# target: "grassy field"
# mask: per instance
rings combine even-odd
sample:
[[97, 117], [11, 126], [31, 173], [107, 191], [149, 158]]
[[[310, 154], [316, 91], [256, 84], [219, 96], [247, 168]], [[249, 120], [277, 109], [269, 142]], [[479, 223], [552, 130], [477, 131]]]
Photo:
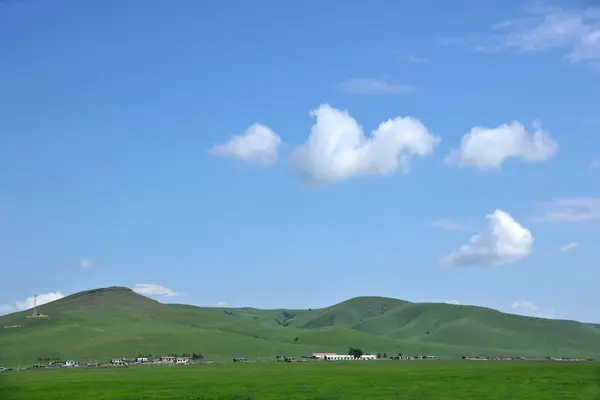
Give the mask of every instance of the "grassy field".
[[413, 303], [397, 299], [377, 297], [359, 297], [322, 309], [288, 310], [262, 310], [251, 308], [212, 308], [160, 303], [124, 288], [106, 288], [78, 293], [40, 307], [40, 311], [49, 315], [51, 319], [27, 319], [28, 311], [0, 317], [0, 368], [35, 364], [38, 359], [54, 358], [85, 361], [90, 360], [105, 361], [112, 358], [133, 357], [139, 354], [165, 355], [172, 353], [201, 353], [208, 359], [229, 360], [233, 357], [246, 357], [252, 359], [273, 359], [275, 355], [300, 356], [318, 352], [347, 352], [349, 347], [358, 347], [369, 353], [448, 356], [465, 355], [525, 355], [600, 358], [600, 328], [591, 324], [517, 316], [479, 307], [429, 303]]
[[260, 400], [328, 400], [332, 399], [347, 400], [357, 399], [382, 400], [507, 400], [512, 399], [531, 400], [596, 400], [600, 399], [600, 364], [590, 363], [573, 364], [517, 362], [438, 361], [413, 362], [376, 361], [372, 362], [314, 362], [290, 364], [263, 363], [184, 366], [141, 366], [116, 369], [82, 369], [35, 371], [0, 374], [0, 399], [6, 400], [106, 399], [115, 400], [183, 399]]

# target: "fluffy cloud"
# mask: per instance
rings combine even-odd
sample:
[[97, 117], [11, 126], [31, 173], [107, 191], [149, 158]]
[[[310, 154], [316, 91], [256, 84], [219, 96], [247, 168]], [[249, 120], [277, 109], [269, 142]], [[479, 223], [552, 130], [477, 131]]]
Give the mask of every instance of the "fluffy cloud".
[[40, 306], [59, 299], [66, 297], [60, 292], [49, 292], [51, 293], [40, 294], [36, 297], [32, 296], [20, 301], [16, 301], [14, 304], [10, 304], [0, 305], [0, 315], [7, 314], [20, 311], [28, 310], [34, 307], [34, 301], [37, 306]]
[[92, 260], [91, 260], [87, 258], [83, 258], [79, 260], [78, 259], [77, 265], [79, 268], [86, 269], [92, 268], [93, 266]]
[[558, 250], [560, 251], [558, 252], [564, 253], [572, 250], [578, 247], [579, 245], [579, 243], [575, 242], [570, 242], [565, 245], [561, 246]]
[[487, 47], [499, 51], [514, 49], [524, 53], [533, 53], [554, 50], [564, 50], [563, 58], [573, 63], [582, 62], [587, 62], [597, 66], [600, 61], [600, 7], [593, 7], [582, 10], [567, 10], [537, 3], [529, 9], [530, 13], [527, 17], [505, 21], [497, 25], [496, 29], [500, 33], [494, 37], [494, 43], [490, 43]]
[[517, 300], [512, 303], [511, 308], [515, 313], [527, 316], [533, 316], [535, 317], [551, 319], [555, 317], [555, 313], [554, 310], [547, 308], [542, 308], [526, 300], [522, 299], [521, 300]]
[[456, 150], [452, 150], [446, 159], [447, 163], [455, 163], [465, 166], [471, 166], [483, 169], [499, 168], [507, 158], [516, 158], [526, 162], [540, 162], [552, 157], [557, 153], [558, 145], [548, 132], [542, 129], [541, 125], [537, 120], [534, 124], [535, 132], [530, 135], [522, 124], [516, 121], [509, 124], [503, 124], [496, 128], [491, 128], [479, 126], [474, 128], [462, 137], [460, 148]]
[[340, 88], [345, 91], [356, 94], [401, 94], [414, 92], [416, 89], [411, 86], [403, 85], [390, 82], [381, 79], [361, 78], [355, 78], [344, 81], [340, 84]]
[[464, 245], [444, 258], [443, 264], [450, 267], [488, 267], [499, 266], [513, 263], [529, 255], [533, 250], [534, 239], [532, 233], [517, 222], [507, 213], [501, 210], [497, 210], [487, 217], [489, 224], [487, 230], [482, 233], [472, 236], [470, 242]]
[[312, 128], [307, 142], [293, 151], [291, 162], [292, 167], [301, 174], [305, 182], [314, 183], [341, 180], [362, 175], [381, 175], [390, 174], [398, 170], [409, 172], [411, 156], [426, 156], [433, 152], [440, 139], [432, 135], [420, 121], [409, 117], [398, 117], [383, 122], [368, 137], [364, 135], [362, 127], [346, 112], [324, 104], [309, 114], [317, 119]]
[[543, 205], [544, 210], [544, 214], [532, 220], [536, 222], [579, 222], [593, 220], [600, 218], [600, 198], [584, 198], [566, 198], [558, 199]]
[[211, 153], [215, 155], [237, 158], [243, 161], [251, 163], [268, 165], [276, 163], [278, 156], [278, 149], [281, 142], [281, 138], [267, 126], [256, 123], [251, 126], [241, 135], [234, 135], [225, 143], [216, 145], [211, 149]]
[[461, 303], [456, 300], [446, 300], [445, 303], [448, 304], [457, 305], [461, 305], [459, 304]]
[[145, 295], [166, 295], [164, 296], [172, 297], [178, 295], [174, 291], [169, 288], [156, 284], [136, 284], [132, 290], [137, 293]]
[[462, 230], [465, 228], [464, 225], [446, 218], [442, 218], [437, 220], [430, 223], [431, 226], [446, 230], [451, 230], [453, 231]]

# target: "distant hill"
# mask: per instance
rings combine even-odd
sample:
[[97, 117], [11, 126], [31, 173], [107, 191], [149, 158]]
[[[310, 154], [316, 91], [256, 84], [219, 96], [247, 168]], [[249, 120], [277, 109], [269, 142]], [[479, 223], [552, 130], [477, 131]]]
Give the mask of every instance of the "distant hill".
[[136, 293], [127, 288], [112, 287], [81, 292], [39, 307], [51, 319], [26, 319], [29, 312], [20, 312], [0, 317], [0, 366], [13, 365], [17, 362], [34, 362], [39, 358], [81, 359], [104, 360], [117, 357], [132, 357], [139, 354], [202, 353], [207, 358], [219, 360], [240, 357], [272, 359], [276, 355], [300, 356], [321, 351], [346, 352], [349, 347], [358, 347], [370, 352], [417, 355], [426, 354], [442, 356], [498, 354], [517, 355], [600, 357], [600, 325], [588, 324], [573, 321], [551, 320], [507, 314], [481, 307], [431, 303], [416, 303], [384, 297], [357, 297], [323, 309], [303, 310], [200, 307], [176, 304], [164, 304]]

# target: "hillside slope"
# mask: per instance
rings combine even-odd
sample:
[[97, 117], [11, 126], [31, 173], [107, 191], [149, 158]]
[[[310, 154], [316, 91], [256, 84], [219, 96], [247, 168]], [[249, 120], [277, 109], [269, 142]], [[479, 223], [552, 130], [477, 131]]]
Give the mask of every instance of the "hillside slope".
[[164, 304], [135, 293], [129, 289], [115, 287], [81, 292], [42, 306], [40, 311], [49, 315], [51, 319], [27, 319], [28, 311], [0, 317], [0, 357], [0, 365], [13, 364], [18, 360], [33, 362], [39, 358], [106, 359], [117, 357], [130, 357], [138, 354], [201, 353], [212, 359], [227, 359], [232, 357], [271, 358], [278, 354], [299, 356], [320, 351], [344, 352], [350, 347], [360, 347], [367, 351], [394, 354], [432, 354], [443, 356], [466, 354], [507, 354], [600, 357], [600, 327], [590, 324], [516, 316], [480, 307], [427, 303], [412, 303], [395, 299], [376, 297], [358, 297], [324, 309], [308, 310], [261, 310], [250, 308], [212, 308], [175, 304]]

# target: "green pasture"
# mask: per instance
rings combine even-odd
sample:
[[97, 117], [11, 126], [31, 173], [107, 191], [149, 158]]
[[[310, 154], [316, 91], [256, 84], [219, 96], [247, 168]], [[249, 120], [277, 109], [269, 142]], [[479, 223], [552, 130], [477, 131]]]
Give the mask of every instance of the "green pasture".
[[69, 369], [0, 373], [0, 400], [13, 400], [104, 399], [109, 400], [191, 399], [250, 400], [353, 400], [476, 400], [526, 400], [530, 399], [543, 400], [600, 400], [600, 364], [588, 363], [461, 361], [373, 361], [369, 362], [323, 362], [225, 364], [185, 366], [141, 366], [106, 369]]

